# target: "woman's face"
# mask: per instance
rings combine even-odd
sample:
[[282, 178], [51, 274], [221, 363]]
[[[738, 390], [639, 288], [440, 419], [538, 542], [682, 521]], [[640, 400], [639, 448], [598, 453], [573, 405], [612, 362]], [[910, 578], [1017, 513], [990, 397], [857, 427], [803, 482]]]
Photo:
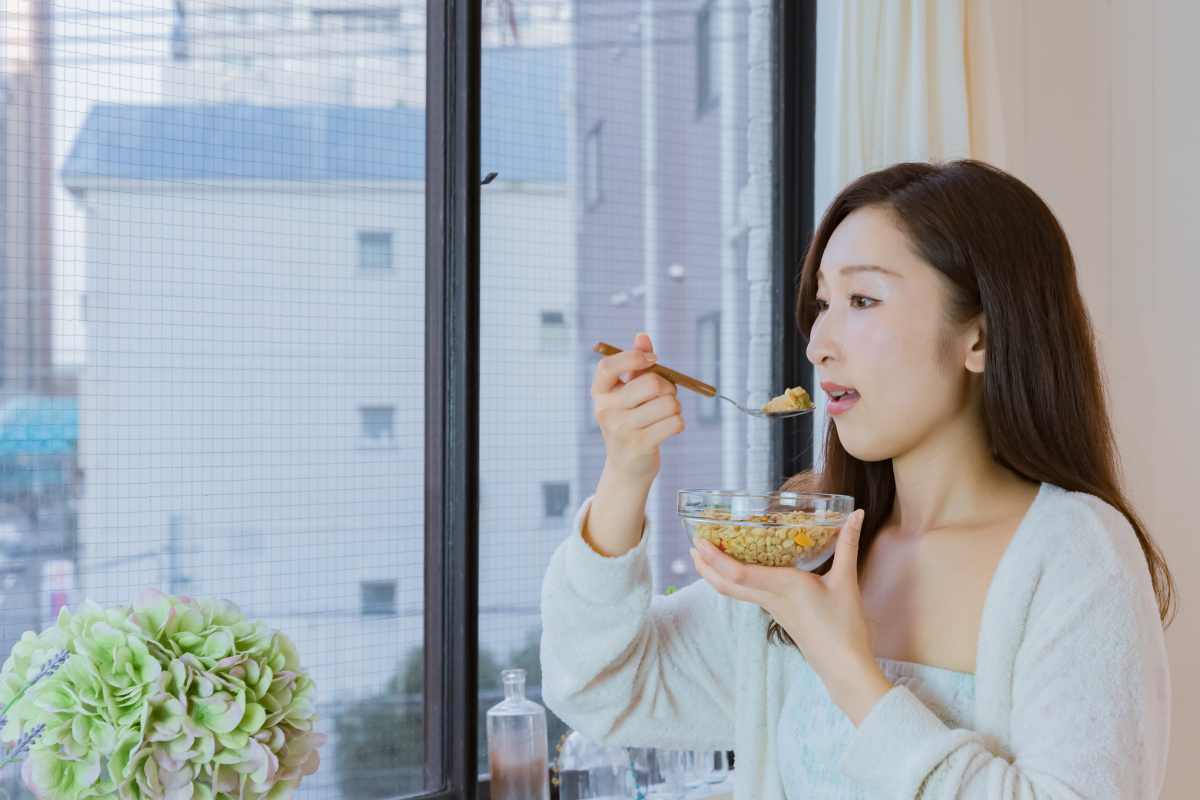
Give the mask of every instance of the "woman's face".
[[903, 456], [959, 422], [977, 425], [978, 375], [983, 369], [983, 326], [979, 322], [949, 329], [943, 280], [934, 269], [914, 255], [889, 210], [871, 206], [851, 212], [835, 229], [823, 254], [818, 274], [817, 311], [806, 354], [816, 367], [822, 389], [831, 396], [829, 406], [841, 443], [851, 455], [866, 462]]

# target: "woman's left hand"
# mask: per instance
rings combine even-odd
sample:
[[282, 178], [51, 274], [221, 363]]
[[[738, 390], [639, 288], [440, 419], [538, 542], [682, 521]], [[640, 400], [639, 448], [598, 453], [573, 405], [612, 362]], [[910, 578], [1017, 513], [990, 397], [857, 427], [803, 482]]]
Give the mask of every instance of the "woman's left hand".
[[859, 537], [864, 511], [853, 512], [839, 532], [833, 564], [823, 577], [795, 568], [746, 565], [727, 555], [708, 541], [696, 538], [691, 552], [697, 571], [717, 592], [728, 597], [758, 604], [789, 634], [811, 666], [824, 683], [831, 697], [857, 727], [866, 714], [893, 686], [881, 670], [873, 654], [868, 623], [858, 585], [857, 565]]

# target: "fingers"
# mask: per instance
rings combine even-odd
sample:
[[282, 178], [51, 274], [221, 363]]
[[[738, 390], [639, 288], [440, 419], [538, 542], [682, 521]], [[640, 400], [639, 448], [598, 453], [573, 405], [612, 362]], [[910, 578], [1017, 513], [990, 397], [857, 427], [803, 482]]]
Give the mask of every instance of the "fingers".
[[724, 581], [748, 590], [772, 591], [776, 588], [780, 575], [778, 568], [749, 565], [743, 563], [723, 552], [710, 542], [697, 538], [693, 544], [702, 561], [706, 562]]
[[680, 414], [676, 414], [642, 428], [643, 444], [648, 447], [656, 447], [668, 438], [683, 432], [686, 426], [683, 418]]
[[725, 554], [706, 540], [696, 539], [691, 553], [697, 571], [718, 593], [731, 598], [759, 604], [769, 603], [773, 592], [780, 588], [775, 585], [781, 576], [777, 571], [781, 568], [745, 565]]
[[683, 431], [685, 426], [681, 413], [683, 407], [676, 396], [677, 387], [652, 372], [620, 388], [606, 393], [594, 393], [596, 419], [607, 433], [631, 444], [639, 450], [652, 449], [669, 437]]
[[[629, 448], [627, 452], [638, 454], [650, 453], [669, 437], [682, 432], [685, 428], [677, 386], [656, 373], [645, 371], [658, 359], [651, 351], [650, 338], [640, 333], [635, 340], [635, 349], [604, 358], [598, 363], [591, 393], [595, 404], [595, 415], [605, 436], [606, 447]], [[627, 373], [632, 377], [622, 383], [620, 376]]]
[[647, 373], [617, 389], [614, 393], [614, 400], [618, 406], [624, 409], [633, 409], [656, 398], [665, 396], [674, 397], [678, 395], [678, 386], [655, 373]]
[[682, 406], [679, 400], [673, 395], [667, 395], [654, 398], [631, 409], [627, 409], [626, 416], [628, 426], [633, 429], [644, 428], [671, 417], [681, 415]]
[[857, 568], [860, 534], [865, 513], [864, 509], [858, 509], [849, 516], [838, 534], [837, 545], [834, 556], [834, 563], [829, 571], [857, 581]]
[[[649, 335], [643, 332], [637, 334], [632, 349], [641, 352], [650, 353], [654, 352], [652, 344]], [[642, 370], [633, 370], [629, 376], [629, 381], [632, 381], [644, 373]]]
[[[720, 572], [694, 547], [690, 552], [696, 569], [700, 576], [714, 588], [721, 595], [748, 602], [757, 602], [759, 593], [745, 587]], [[697, 539], [693, 542], [698, 546], [702, 540]]]
[[607, 393], [623, 384], [619, 377], [623, 374], [640, 369], [645, 370], [657, 360], [657, 355], [636, 350], [629, 350], [601, 359], [597, 365], [592, 391], [592, 396]]

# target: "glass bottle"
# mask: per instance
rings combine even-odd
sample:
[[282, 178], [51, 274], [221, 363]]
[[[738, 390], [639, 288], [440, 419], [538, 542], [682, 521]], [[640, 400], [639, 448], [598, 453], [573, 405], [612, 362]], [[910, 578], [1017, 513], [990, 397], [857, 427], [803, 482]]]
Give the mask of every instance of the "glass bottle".
[[506, 698], [487, 712], [487, 736], [491, 799], [496, 800], [549, 800], [548, 747], [545, 708], [525, 698], [525, 669], [502, 670], [501, 676]]

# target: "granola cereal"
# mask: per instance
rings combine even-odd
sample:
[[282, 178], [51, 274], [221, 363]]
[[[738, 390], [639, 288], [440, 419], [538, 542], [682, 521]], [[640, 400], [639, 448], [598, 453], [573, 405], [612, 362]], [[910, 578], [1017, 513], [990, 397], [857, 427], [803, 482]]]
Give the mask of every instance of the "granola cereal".
[[777, 412], [808, 409], [813, 407], [813, 402], [805, 390], [801, 387], [789, 388], [781, 395], [772, 399], [769, 403], [761, 408], [761, 412]]
[[786, 566], [815, 557], [824, 551], [839, 529], [842, 515], [836, 512], [775, 512], [762, 515], [750, 515], [748, 520], [732, 520], [730, 512], [724, 509], [704, 509], [702, 516], [715, 522], [698, 522], [695, 528], [697, 536], [711, 542], [742, 563], [772, 566]]

